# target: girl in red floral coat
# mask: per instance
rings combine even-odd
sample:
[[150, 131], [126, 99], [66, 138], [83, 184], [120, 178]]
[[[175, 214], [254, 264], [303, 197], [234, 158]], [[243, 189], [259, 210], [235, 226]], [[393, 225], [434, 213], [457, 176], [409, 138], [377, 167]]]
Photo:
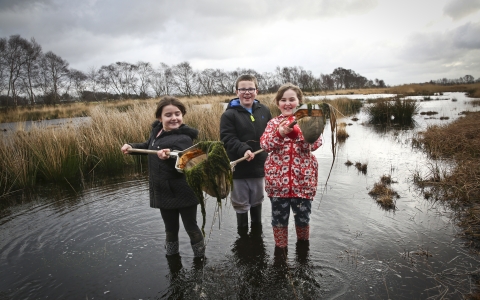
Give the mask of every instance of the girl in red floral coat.
[[299, 127], [295, 124], [292, 129], [288, 126], [296, 119], [293, 114], [297, 106], [303, 104], [303, 94], [300, 88], [290, 83], [281, 86], [276, 94], [275, 101], [281, 112], [279, 116], [269, 121], [260, 141], [260, 145], [269, 154], [265, 163], [265, 189], [271, 200], [272, 208], [272, 224], [276, 248], [286, 248], [288, 244], [288, 227], [290, 207], [293, 211], [297, 236], [298, 241], [309, 240], [309, 225], [311, 209], [311, 202], [316, 194], [318, 173], [318, 163], [315, 156], [311, 152], [319, 148], [322, 144], [322, 135], [312, 144], [306, 142]]

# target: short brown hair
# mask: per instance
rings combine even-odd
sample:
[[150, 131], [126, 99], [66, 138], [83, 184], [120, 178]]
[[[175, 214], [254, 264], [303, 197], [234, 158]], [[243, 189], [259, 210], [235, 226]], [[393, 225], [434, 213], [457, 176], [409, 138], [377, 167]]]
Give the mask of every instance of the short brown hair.
[[176, 98], [171, 96], [165, 96], [158, 102], [157, 107], [155, 112], [155, 116], [157, 119], [161, 116], [163, 108], [169, 105], [172, 105], [177, 107], [181, 112], [183, 116], [186, 114], [186, 109], [185, 105]]
[[275, 97], [275, 101], [278, 107], [278, 105], [280, 100], [283, 96], [286, 91], [290, 89], [294, 91], [297, 94], [297, 98], [299, 99], [299, 105], [302, 105], [303, 103], [304, 97], [303, 93], [299, 87], [291, 83], [285, 83], [279, 88]]
[[239, 76], [236, 81], [236, 89], [238, 89], [239, 82], [242, 81], [249, 81], [254, 82], [256, 89], [258, 89], [258, 82], [255, 76], [249, 74], [246, 74]]

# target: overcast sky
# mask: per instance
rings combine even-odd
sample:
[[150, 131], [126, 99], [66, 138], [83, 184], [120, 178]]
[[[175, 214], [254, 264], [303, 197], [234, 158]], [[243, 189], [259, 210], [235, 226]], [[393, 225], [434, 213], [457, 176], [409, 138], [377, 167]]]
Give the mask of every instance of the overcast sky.
[[234, 0], [135, 0], [0, 0], [0, 38], [18, 34], [27, 39], [35, 38], [45, 52], [52, 51], [70, 63], [70, 68], [86, 71], [91, 67], [98, 67], [120, 61], [135, 63], [139, 61], [150, 62], [156, 68], [162, 62], [171, 66], [187, 60], [195, 70], [215, 68], [231, 71], [237, 68], [251, 68], [261, 73], [274, 71], [277, 66], [300, 66], [317, 76], [330, 73], [337, 67], [351, 69], [370, 79], [383, 79], [389, 85], [426, 81], [443, 78], [453, 79], [466, 75], [480, 77], [480, 0]]

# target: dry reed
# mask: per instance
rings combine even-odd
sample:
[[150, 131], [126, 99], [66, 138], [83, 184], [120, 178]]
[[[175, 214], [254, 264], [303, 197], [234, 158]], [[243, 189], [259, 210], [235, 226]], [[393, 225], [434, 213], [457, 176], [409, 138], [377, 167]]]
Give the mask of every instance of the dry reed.
[[337, 126], [336, 136], [338, 141], [340, 142], [344, 142], [349, 136], [348, 132], [347, 134], [346, 127], [348, 125], [344, 122], [340, 123]]
[[380, 182], [375, 183], [373, 188], [367, 193], [374, 198], [379, 205], [383, 208], [387, 210], [396, 208], [396, 206], [394, 198], [399, 198], [398, 193], [391, 188], [390, 185], [392, 182], [390, 175], [384, 175], [380, 178]]
[[460, 224], [464, 230], [464, 234], [472, 240], [472, 245], [479, 247], [480, 221], [479, 215], [480, 207], [480, 112], [468, 113], [463, 117], [449, 124], [440, 126], [431, 126], [416, 139], [432, 159], [446, 159], [454, 164], [452, 168], [443, 170], [435, 164], [430, 169], [430, 173], [423, 177], [415, 173], [414, 180], [417, 185], [432, 195], [438, 200], [447, 202], [453, 207], [462, 209], [457, 210]]
[[[137, 156], [122, 155], [120, 148], [126, 142], [142, 142], [146, 140], [151, 130], [151, 124], [155, 121], [154, 112], [156, 107], [154, 103], [135, 103], [124, 110], [113, 109], [102, 105], [94, 107], [90, 112], [91, 122], [76, 126], [71, 125], [57, 128], [51, 128], [34, 126], [28, 131], [21, 130], [6, 136], [0, 143], [0, 196], [8, 194], [14, 190], [34, 187], [40, 182], [70, 183], [72, 179], [82, 178], [95, 171], [114, 175], [127, 165], [135, 165], [139, 162]], [[210, 109], [199, 107], [189, 106], [184, 122], [201, 130], [200, 140], [218, 140], [220, 115], [223, 111], [223, 106], [217, 103], [213, 103]]]

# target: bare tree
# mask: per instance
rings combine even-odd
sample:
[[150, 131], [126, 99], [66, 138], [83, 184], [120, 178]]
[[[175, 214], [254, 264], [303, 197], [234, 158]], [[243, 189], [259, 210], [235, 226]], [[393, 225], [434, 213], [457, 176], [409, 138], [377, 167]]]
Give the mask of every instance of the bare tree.
[[320, 85], [322, 90], [334, 90], [335, 88], [335, 80], [331, 75], [327, 74], [321, 74], [320, 77]]
[[36, 42], [33, 37], [30, 42], [26, 46], [26, 62], [24, 67], [25, 69], [25, 75], [23, 79], [25, 87], [26, 87], [26, 91], [29, 97], [29, 101], [31, 105], [35, 104], [34, 84], [34, 80], [39, 74], [39, 64], [38, 64], [42, 54], [42, 49], [40, 45]]
[[149, 62], [143, 62], [139, 61], [137, 64], [137, 67], [139, 83], [138, 87], [139, 89], [139, 94], [140, 98], [144, 98], [144, 99], [148, 97], [148, 89], [152, 82], [153, 78], [154, 71], [153, 68]]
[[299, 86], [303, 91], [307, 91], [314, 92], [314, 84], [315, 78], [312, 73], [311, 71], [306, 71], [302, 69], [301, 68], [299, 78], [298, 80]]
[[115, 92], [122, 98], [126, 97], [132, 93], [137, 93], [137, 88], [136, 83], [138, 79], [136, 75], [138, 68], [137, 66], [126, 62], [117, 62], [111, 64], [107, 66], [102, 66], [99, 71], [100, 75], [101, 84], [106, 90], [106, 85], [109, 84], [110, 88]]
[[209, 95], [213, 95], [218, 93], [217, 83], [218, 73], [217, 75], [217, 70], [211, 69], [206, 69], [201, 72], [198, 73], [198, 80], [200, 87], [200, 93], [203, 94]]
[[175, 79], [175, 85], [179, 92], [180, 93], [185, 96], [191, 96], [197, 93], [198, 89], [198, 80], [197, 82], [198, 75], [192, 68], [189, 63], [185, 61], [177, 65], [172, 68], [173, 75]]
[[236, 80], [239, 76], [238, 71], [225, 72], [223, 71], [218, 70], [218, 76], [217, 83], [219, 91], [219, 93], [227, 95], [232, 95], [230, 94], [235, 93], [235, 86]]
[[87, 81], [88, 77], [82, 72], [78, 70], [72, 69], [71, 69], [68, 78], [70, 79], [71, 87], [72, 85], [78, 97], [81, 101], [87, 86]]
[[91, 66], [86, 74], [87, 79], [86, 77], [87, 86], [89, 86], [93, 96], [94, 101], [95, 100], [97, 100], [97, 95], [96, 97], [97, 92], [97, 88], [99, 85], [99, 78], [100, 74], [98, 70], [93, 66], [92, 67]]
[[49, 50], [42, 58], [40, 62], [40, 77], [39, 86], [43, 89], [45, 98], [45, 102], [48, 104], [55, 104], [59, 103], [61, 89], [66, 87], [67, 82], [66, 81], [69, 72], [68, 67], [69, 65], [67, 61], [63, 59], [59, 56], [50, 51]]
[[17, 80], [21, 78], [22, 74], [23, 68], [27, 61], [27, 50], [28, 41], [18, 35], [11, 35], [7, 42], [6, 47], [4, 53], [4, 59], [7, 67], [8, 85], [7, 96], [11, 96], [13, 98], [14, 106], [17, 106], [18, 96], [16, 84], [17, 84]]
[[7, 42], [6, 38], [0, 38], [0, 94], [5, 90], [8, 84], [7, 83], [7, 63], [5, 57], [7, 46]]
[[267, 72], [263, 72], [257, 79], [258, 79], [260, 88], [262, 93], [273, 93], [277, 91], [280, 86], [280, 83], [276, 74]]

